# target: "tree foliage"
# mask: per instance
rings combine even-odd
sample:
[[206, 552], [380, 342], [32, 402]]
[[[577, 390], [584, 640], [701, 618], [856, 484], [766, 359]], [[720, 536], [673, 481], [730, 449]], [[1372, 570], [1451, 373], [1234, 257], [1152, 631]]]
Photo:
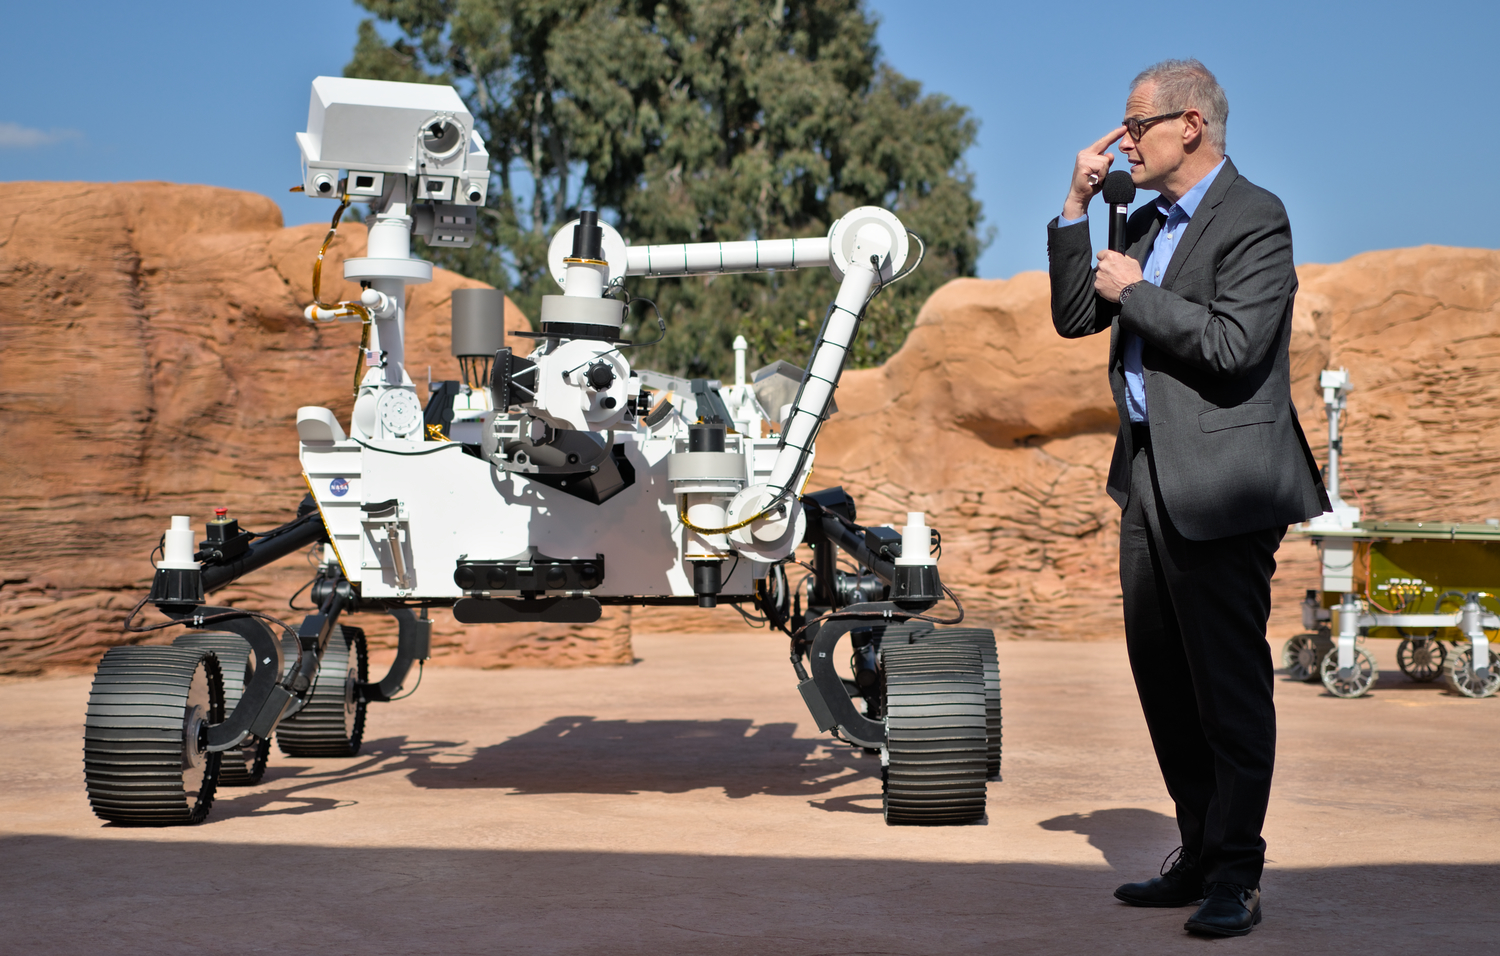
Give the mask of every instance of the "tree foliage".
[[[879, 364], [899, 347], [926, 295], [949, 278], [972, 274], [981, 246], [976, 232], [980, 209], [961, 158], [977, 131], [967, 109], [922, 88], [880, 60], [873, 21], [858, 0], [358, 0], [387, 27], [362, 22], [347, 76], [453, 84], [463, 94], [490, 153], [493, 178], [480, 242], [471, 250], [428, 249], [427, 255], [446, 266], [506, 289], [529, 316], [537, 316], [541, 295], [557, 292], [545, 266], [551, 232], [582, 208], [597, 208], [631, 243], [723, 241], [822, 235], [845, 211], [864, 204], [888, 207], [927, 242], [923, 268], [873, 302], [856, 345], [855, 365]], [[836, 287], [826, 269], [764, 275], [631, 281], [630, 293], [656, 300], [668, 322], [668, 337], [651, 351], [651, 368], [721, 378], [730, 366], [732, 337], [745, 334], [754, 360], [803, 359]], [[645, 335], [656, 329], [636, 315]]]

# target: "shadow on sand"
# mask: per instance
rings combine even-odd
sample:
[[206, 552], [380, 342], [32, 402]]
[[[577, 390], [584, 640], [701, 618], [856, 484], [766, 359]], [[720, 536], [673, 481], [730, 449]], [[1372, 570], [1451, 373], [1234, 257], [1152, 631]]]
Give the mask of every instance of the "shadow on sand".
[[[1099, 850], [1111, 868], [1121, 872], [1132, 872], [1142, 867], [1142, 860], [1157, 852], [1164, 854], [1180, 842], [1176, 821], [1171, 817], [1143, 808], [1113, 808], [1084, 813], [1068, 814], [1047, 819], [1038, 824], [1043, 830], [1079, 833], [1085, 835], [1089, 844]], [[1157, 874], [1150, 871], [1139, 878], [1145, 879]]]
[[357, 758], [326, 762], [286, 757], [274, 751], [262, 786], [245, 790], [220, 788], [213, 817], [297, 815], [335, 809], [349, 804], [313, 793], [331, 782], [402, 773], [414, 786], [425, 789], [498, 789], [520, 794], [591, 794], [677, 793], [716, 788], [732, 799], [760, 795], [818, 797], [859, 779], [872, 781], [874, 793], [809, 802], [826, 812], [880, 813], [879, 759], [827, 738], [798, 738], [793, 723], [756, 724], [752, 719], [653, 721], [600, 720], [589, 716], [559, 717], [509, 740], [465, 754], [463, 741], [421, 741], [393, 736], [366, 742]]
[[[870, 855], [883, 831], [877, 822], [858, 857], [806, 857], [793, 854], [744, 856], [584, 851], [287, 845], [184, 840], [182, 830], [81, 839], [53, 836], [0, 837], [0, 911], [6, 952], [51, 954], [252, 952], [389, 954], [446, 953], [650, 954], [902, 954], [1205, 953], [1211, 944], [1182, 933], [1183, 912], [1116, 906], [1108, 896], [1120, 876], [1106, 867], [1032, 863], [926, 862]], [[1500, 882], [1500, 867], [1485, 865], [1373, 865], [1267, 872], [1267, 920], [1251, 937], [1230, 944], [1235, 953], [1340, 954], [1493, 951], [1496, 927], [1491, 900]], [[1078, 822], [1091, 836], [1140, 819], [1128, 809], [1054, 819]], [[359, 836], [329, 832], [330, 842]]]
[[521, 794], [568, 793], [590, 794], [677, 793], [706, 788], [719, 789], [731, 799], [760, 794], [783, 796], [820, 796], [863, 776], [879, 779], [879, 760], [827, 738], [798, 738], [795, 723], [756, 724], [751, 719], [696, 720], [601, 720], [588, 716], [565, 716], [499, 744], [480, 748], [462, 762], [429, 762], [411, 772], [413, 785], [433, 789], [466, 788], [508, 789]]

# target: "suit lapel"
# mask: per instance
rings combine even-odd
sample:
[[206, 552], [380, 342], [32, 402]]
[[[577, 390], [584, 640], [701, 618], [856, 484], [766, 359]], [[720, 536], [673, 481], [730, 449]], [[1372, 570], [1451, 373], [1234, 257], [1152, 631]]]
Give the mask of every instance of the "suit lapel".
[[1174, 252], [1161, 286], [1170, 289], [1176, 277], [1191, 254], [1197, 243], [1216, 214], [1217, 208], [1224, 199], [1234, 180], [1238, 178], [1238, 173], [1232, 162], [1226, 158], [1225, 163], [1189, 223], [1186, 231]]
[[1145, 262], [1149, 258], [1153, 245], [1165, 222], [1165, 217], [1157, 210], [1151, 226], [1143, 237], [1139, 240], [1130, 253], [1144, 268]]

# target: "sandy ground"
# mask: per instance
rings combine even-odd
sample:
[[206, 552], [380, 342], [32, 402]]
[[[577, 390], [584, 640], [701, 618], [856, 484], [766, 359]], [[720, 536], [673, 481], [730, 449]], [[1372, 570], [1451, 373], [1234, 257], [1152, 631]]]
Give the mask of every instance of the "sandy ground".
[[1210, 943], [1182, 933], [1188, 910], [1133, 910], [1110, 899], [1115, 884], [1152, 875], [1177, 840], [1119, 643], [1000, 643], [1006, 718], [1004, 781], [990, 784], [988, 822], [960, 828], [889, 828], [881, 822], [877, 763], [812, 732], [778, 638], [751, 634], [639, 637], [635, 667], [556, 671], [432, 670], [414, 698], [373, 708], [361, 757], [319, 761], [274, 757], [261, 787], [223, 791], [206, 825], [153, 831], [105, 826], [89, 813], [82, 782], [80, 738], [87, 677], [0, 684], [0, 953], [403, 953], [700, 954], [1202, 953], [1210, 945], [1247, 953], [1500, 952], [1499, 699], [1471, 701], [1407, 681], [1394, 667], [1394, 642], [1372, 642], [1386, 676], [1367, 699], [1339, 701], [1315, 685], [1279, 683], [1280, 760], [1269, 822], [1264, 924], [1247, 938]]

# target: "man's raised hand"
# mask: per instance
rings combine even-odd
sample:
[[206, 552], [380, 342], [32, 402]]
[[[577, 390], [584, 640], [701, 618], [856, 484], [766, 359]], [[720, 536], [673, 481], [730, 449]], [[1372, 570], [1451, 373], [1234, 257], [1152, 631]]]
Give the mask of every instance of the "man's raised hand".
[[1122, 125], [1077, 154], [1069, 191], [1063, 210], [1063, 219], [1078, 219], [1085, 215], [1090, 201], [1102, 188], [1104, 180], [1115, 158], [1112, 153], [1107, 152], [1111, 146], [1122, 138], [1127, 131]]

